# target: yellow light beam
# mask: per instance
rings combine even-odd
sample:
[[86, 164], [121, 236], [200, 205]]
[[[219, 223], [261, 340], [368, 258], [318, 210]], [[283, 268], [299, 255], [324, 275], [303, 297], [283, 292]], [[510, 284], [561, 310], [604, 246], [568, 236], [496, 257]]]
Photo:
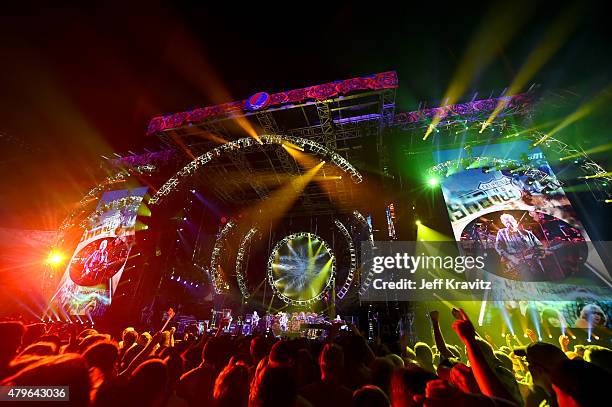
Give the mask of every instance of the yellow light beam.
[[[532, 10], [533, 5], [530, 1], [521, 0], [513, 2], [507, 1], [501, 5], [497, 5], [490, 9], [483, 23], [473, 37], [443, 98], [443, 106], [455, 104], [464, 93], [477, 74], [489, 64], [498, 53], [520, 29]], [[441, 115], [436, 113], [422, 140], [426, 140], [442, 119]]]
[[585, 155], [599, 153], [608, 151], [612, 149], [612, 143], [611, 143], [603, 145], [594, 147], [590, 149], [560, 158], [560, 161], [564, 161], [566, 160], [584, 156]]
[[522, 130], [506, 136], [503, 138], [510, 138], [517, 137], [523, 134], [527, 133], [547, 127], [557, 123], [561, 121], [561, 119], [555, 119], [539, 124], [538, 124], [530, 128]]
[[272, 193], [267, 199], [259, 202], [248, 211], [250, 216], [256, 218], [260, 224], [274, 223], [284, 216], [285, 212], [289, 210], [298, 197], [315, 176], [325, 163], [323, 160], [302, 175], [295, 176], [287, 183]]
[[[567, 7], [555, 20], [546, 32], [540, 41], [528, 57], [504, 95], [509, 96], [517, 94], [535, 74], [557, 51], [563, 44], [576, 26], [581, 14], [582, 8], [578, 2]], [[509, 100], [504, 98], [499, 100], [494, 110], [482, 126], [479, 133], [482, 133], [493, 121], [497, 116], [507, 105]]]
[[579, 178], [586, 179], [591, 179], [608, 177], [612, 176], [612, 172], [602, 172], [604, 173], [599, 173], [587, 176], [581, 177]]
[[285, 141], [285, 142], [282, 143], [282, 147], [286, 149], [287, 150], [291, 148], [292, 149], [298, 150], [303, 152], [304, 150], [305, 152], [304, 148], [290, 142]]
[[555, 127], [536, 142], [532, 144], [533, 147], [537, 146], [555, 134], [571, 124], [585, 117], [593, 112], [609, 98], [612, 94], [612, 85], [609, 85], [591, 100], [582, 104], [572, 113], [564, 119]]

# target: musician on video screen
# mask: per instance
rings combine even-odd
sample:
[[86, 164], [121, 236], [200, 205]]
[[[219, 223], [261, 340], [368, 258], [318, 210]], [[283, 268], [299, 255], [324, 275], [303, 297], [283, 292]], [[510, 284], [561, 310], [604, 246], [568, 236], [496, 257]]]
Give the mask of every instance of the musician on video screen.
[[99, 248], [93, 251], [88, 257], [85, 261], [83, 265], [84, 271], [83, 275], [89, 277], [92, 273], [94, 279], [98, 277], [98, 273], [104, 269], [107, 265], [108, 261], [108, 252], [107, 247], [108, 243], [107, 240], [102, 240], [100, 243]]
[[499, 255], [509, 263], [510, 267], [516, 268], [527, 269], [543, 272], [543, 268], [538, 256], [542, 248], [542, 244], [538, 238], [530, 230], [519, 228], [519, 224], [515, 218], [510, 214], [505, 213], [500, 216], [500, 220], [505, 227], [498, 230], [496, 237], [495, 248]]

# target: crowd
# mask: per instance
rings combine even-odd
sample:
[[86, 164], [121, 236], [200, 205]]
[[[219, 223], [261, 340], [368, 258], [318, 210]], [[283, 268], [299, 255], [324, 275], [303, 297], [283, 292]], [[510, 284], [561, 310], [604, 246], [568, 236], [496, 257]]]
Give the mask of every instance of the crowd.
[[612, 383], [612, 350], [599, 346], [575, 346], [570, 350], [570, 339], [564, 335], [559, 338], [559, 346], [537, 341], [534, 336], [526, 347], [509, 335], [501, 347], [489, 337], [481, 338], [463, 310], [454, 310], [457, 318], [451, 327], [465, 346], [455, 346], [446, 342], [439, 325], [437, 310], [430, 313], [433, 329], [431, 346], [421, 341], [409, 347], [404, 341], [391, 344], [367, 341], [354, 325], [350, 331], [342, 331], [334, 324], [325, 341], [305, 339], [280, 339], [263, 336], [229, 336], [220, 331], [198, 337], [187, 335], [179, 340], [172, 329], [151, 334], [126, 328], [118, 339], [92, 329], [77, 330], [77, 324], [64, 336], [43, 323], [28, 325], [15, 321], [0, 322], [0, 386], [69, 386], [70, 406], [213, 406], [218, 407], [319, 406], [558, 406], [562, 407], [607, 405], [606, 387]]

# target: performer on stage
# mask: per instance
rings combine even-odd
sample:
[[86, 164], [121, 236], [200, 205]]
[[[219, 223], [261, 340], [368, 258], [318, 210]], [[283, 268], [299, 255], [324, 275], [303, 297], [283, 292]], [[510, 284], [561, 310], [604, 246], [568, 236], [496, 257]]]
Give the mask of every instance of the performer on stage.
[[504, 213], [500, 217], [500, 221], [504, 224], [505, 228], [499, 229], [496, 236], [495, 249], [507, 263], [507, 269], [518, 273], [524, 278], [533, 271], [540, 272], [544, 272], [540, 259], [541, 253], [537, 252], [542, 250], [542, 244], [538, 238], [529, 230], [521, 230], [517, 221], [511, 214]]
[[257, 329], [259, 324], [260, 318], [257, 312], [258, 311], [253, 311], [252, 317], [251, 320], [252, 330], [254, 333]]
[[282, 332], [286, 332], [288, 328], [288, 322], [289, 320], [286, 312], [281, 312], [279, 318], [279, 324]]

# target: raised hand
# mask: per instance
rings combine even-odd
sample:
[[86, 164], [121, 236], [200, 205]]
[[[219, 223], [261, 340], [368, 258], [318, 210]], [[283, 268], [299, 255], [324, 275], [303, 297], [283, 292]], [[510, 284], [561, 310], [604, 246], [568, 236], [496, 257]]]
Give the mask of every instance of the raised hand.
[[459, 319], [454, 322], [452, 326], [453, 329], [462, 340], [464, 342], [465, 342], [474, 338], [476, 334], [475, 329], [469, 318], [463, 309], [458, 309], [460, 315], [462, 319]]
[[564, 352], [567, 352], [569, 348], [568, 348], [570, 340], [570, 339], [568, 336], [564, 335], [560, 335], [559, 337], [559, 341], [561, 348]]
[[439, 312], [436, 310], [434, 310], [430, 312], [429, 315], [433, 323], [434, 322], [438, 322], [439, 320]]
[[533, 330], [529, 329], [528, 328], [525, 332], [532, 343], [537, 342], [538, 340], [538, 338], [536, 334]]

